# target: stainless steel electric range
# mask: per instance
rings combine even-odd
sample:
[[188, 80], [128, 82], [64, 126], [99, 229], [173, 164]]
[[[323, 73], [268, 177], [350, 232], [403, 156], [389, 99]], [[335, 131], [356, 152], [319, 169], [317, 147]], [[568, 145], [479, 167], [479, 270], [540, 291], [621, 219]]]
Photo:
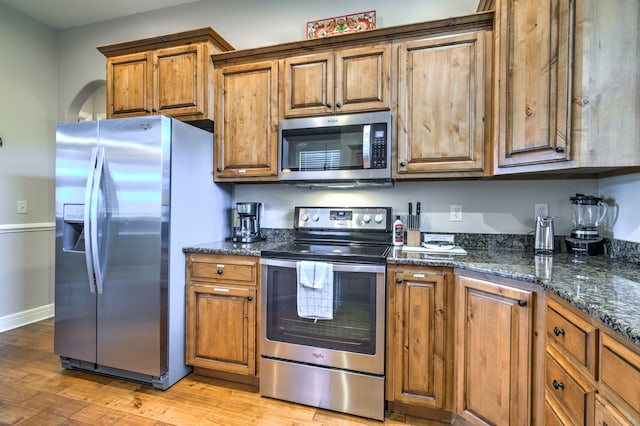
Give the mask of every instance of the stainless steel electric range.
[[260, 393], [266, 396], [380, 420], [384, 420], [384, 371], [385, 291], [386, 257], [390, 250], [391, 234], [391, 207], [296, 207], [294, 217], [295, 241], [287, 246], [261, 253], [261, 327]]

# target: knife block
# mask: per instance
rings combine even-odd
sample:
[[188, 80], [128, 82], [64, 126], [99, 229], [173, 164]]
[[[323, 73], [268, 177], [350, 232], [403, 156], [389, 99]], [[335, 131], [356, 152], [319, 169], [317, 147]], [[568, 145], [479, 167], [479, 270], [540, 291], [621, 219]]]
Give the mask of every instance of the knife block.
[[419, 247], [421, 244], [421, 234], [420, 230], [406, 230], [407, 234], [406, 245], [408, 246], [415, 247]]

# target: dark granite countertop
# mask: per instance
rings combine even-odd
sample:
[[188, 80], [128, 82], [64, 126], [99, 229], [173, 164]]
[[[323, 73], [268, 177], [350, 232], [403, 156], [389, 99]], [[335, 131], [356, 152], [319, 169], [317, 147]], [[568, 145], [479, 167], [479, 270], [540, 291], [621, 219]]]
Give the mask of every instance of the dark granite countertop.
[[[640, 346], [640, 265], [633, 263], [613, 260], [604, 256], [589, 257], [585, 256], [576, 257], [566, 253], [558, 253], [549, 257], [537, 256], [525, 250], [499, 252], [488, 250], [467, 250], [467, 255], [447, 255], [441, 256], [395, 250], [387, 258], [387, 264], [408, 264], [430, 266], [444, 266], [490, 274], [524, 281], [540, 285], [545, 290], [557, 295], [589, 315], [605, 324], [635, 344]], [[215, 242], [184, 248], [183, 252], [192, 252], [260, 256], [261, 251], [278, 247], [287, 243], [282, 241], [266, 241], [249, 244], [240, 244], [229, 242]]]

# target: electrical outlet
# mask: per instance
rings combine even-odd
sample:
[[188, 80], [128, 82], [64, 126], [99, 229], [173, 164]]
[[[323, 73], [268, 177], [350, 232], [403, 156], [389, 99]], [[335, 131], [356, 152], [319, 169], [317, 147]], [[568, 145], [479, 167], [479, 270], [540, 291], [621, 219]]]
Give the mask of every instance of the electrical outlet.
[[28, 212], [28, 208], [27, 201], [25, 200], [18, 200], [17, 203], [17, 213], [20, 214], [27, 214]]
[[462, 205], [460, 204], [450, 204], [450, 221], [455, 222], [462, 222]]
[[534, 217], [536, 218], [540, 216], [548, 216], [549, 214], [549, 208], [548, 203], [535, 203], [534, 208]]

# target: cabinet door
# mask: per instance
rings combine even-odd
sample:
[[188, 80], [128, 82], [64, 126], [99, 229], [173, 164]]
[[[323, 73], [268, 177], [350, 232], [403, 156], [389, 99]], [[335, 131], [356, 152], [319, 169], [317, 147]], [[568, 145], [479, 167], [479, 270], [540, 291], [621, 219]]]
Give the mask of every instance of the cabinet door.
[[389, 45], [366, 47], [343, 50], [336, 52], [335, 59], [336, 63], [335, 100], [335, 112], [346, 112], [384, 110], [389, 109]]
[[334, 57], [332, 52], [286, 58], [283, 62], [282, 77], [283, 105], [283, 114], [286, 118], [303, 116], [322, 115], [334, 112]]
[[187, 285], [187, 333], [186, 338], [187, 364], [194, 366], [232, 373], [247, 375], [255, 375], [256, 371], [255, 358], [255, 309], [256, 297], [255, 288], [218, 285], [212, 283], [207, 285], [191, 284]]
[[476, 279], [458, 276], [456, 287], [457, 318], [456, 335], [456, 413], [472, 425], [530, 425], [530, 392], [533, 321], [533, 296], [531, 292]]
[[498, 91], [495, 96], [497, 111], [493, 112], [497, 124], [495, 128], [497, 161], [498, 168], [529, 164], [554, 162], [570, 159], [571, 62], [573, 45], [573, 23], [575, 2], [570, 0], [505, 0], [500, 2], [496, 15], [497, 40], [496, 87]]
[[106, 89], [107, 103], [107, 118], [118, 118], [147, 115], [152, 113], [153, 103], [153, 65], [150, 53], [138, 53], [108, 58], [107, 62], [107, 85]]
[[390, 307], [393, 317], [390, 319], [392, 330], [388, 338], [392, 340], [389, 347], [392, 354], [388, 354], [388, 374], [393, 388], [389, 399], [412, 405], [451, 410], [445, 403], [451, 399], [445, 387], [447, 383], [451, 384], [452, 378], [447, 375], [451, 370], [451, 354], [448, 349], [453, 337], [447, 334], [446, 317], [448, 311], [446, 292], [447, 278], [446, 274], [421, 270], [410, 270], [400, 269], [391, 271], [389, 282]]
[[276, 60], [249, 64], [223, 66], [215, 70], [215, 147], [215, 179], [222, 181], [244, 181], [248, 179], [263, 180], [275, 180], [277, 176], [277, 165], [278, 95], [277, 75], [278, 69]]
[[490, 32], [479, 32], [446, 37], [407, 42], [399, 45], [398, 108], [397, 127], [398, 177], [413, 177], [417, 174], [444, 172], [473, 172], [482, 175], [486, 167], [485, 138], [485, 113], [487, 81], [489, 76], [486, 71], [489, 61], [486, 49], [490, 47]]
[[154, 106], [154, 113], [176, 116], [202, 114], [204, 106], [204, 84], [203, 51], [202, 44], [195, 43], [187, 46], [159, 49], [154, 54], [154, 67], [155, 71], [154, 90], [155, 95]]

